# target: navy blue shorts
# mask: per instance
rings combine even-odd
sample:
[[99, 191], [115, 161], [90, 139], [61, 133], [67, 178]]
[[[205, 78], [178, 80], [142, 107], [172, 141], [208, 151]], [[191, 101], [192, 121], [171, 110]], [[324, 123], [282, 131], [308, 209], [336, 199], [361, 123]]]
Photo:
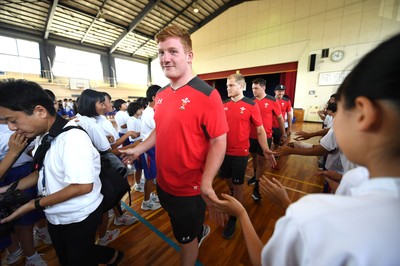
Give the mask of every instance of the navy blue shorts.
[[156, 161], [155, 154], [155, 147], [153, 147], [146, 152], [139, 156], [142, 164], [142, 167], [144, 171], [144, 175], [146, 179], [153, 179], [157, 177]]

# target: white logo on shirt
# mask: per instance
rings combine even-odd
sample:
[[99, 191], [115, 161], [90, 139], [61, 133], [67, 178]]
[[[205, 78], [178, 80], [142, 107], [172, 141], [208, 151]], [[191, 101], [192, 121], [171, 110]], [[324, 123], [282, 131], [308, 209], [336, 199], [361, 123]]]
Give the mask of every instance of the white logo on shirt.
[[243, 114], [246, 109], [245, 107], [240, 107], [241, 112], [239, 113], [242, 114]]
[[224, 110], [227, 111], [228, 111], [228, 107], [224, 107]]
[[163, 99], [158, 99], [157, 104], [162, 104]]
[[194, 186], [193, 188], [194, 190], [198, 190], [198, 186]]
[[187, 103], [190, 103], [190, 100], [187, 98], [183, 99], [182, 100], [182, 104], [180, 108], [181, 110], [185, 110], [185, 107]]
[[268, 105], [270, 104], [266, 103], [264, 105], [265, 108], [268, 108]]

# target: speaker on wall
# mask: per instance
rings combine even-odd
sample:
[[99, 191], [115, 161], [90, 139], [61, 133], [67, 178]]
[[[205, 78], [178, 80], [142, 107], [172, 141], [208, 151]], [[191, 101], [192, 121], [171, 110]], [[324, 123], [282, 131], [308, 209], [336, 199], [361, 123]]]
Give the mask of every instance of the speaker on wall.
[[312, 54], [310, 55], [309, 70], [310, 72], [315, 70], [316, 58], [316, 54]]

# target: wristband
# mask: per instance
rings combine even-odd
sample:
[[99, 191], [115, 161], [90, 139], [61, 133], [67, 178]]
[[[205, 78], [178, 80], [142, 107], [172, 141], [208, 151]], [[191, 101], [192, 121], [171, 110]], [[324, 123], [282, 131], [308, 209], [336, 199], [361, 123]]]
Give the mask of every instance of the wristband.
[[40, 198], [36, 198], [34, 202], [34, 205], [35, 209], [41, 211], [45, 209], [45, 207], [43, 207], [40, 205], [40, 201], [42, 197], [38, 197]]

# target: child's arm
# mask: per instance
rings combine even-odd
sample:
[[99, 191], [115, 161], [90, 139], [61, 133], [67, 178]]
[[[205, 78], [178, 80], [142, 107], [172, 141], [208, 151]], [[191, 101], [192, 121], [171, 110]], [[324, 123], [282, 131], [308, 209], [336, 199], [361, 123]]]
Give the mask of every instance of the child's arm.
[[10, 137], [8, 144], [9, 150], [4, 158], [0, 163], [0, 179], [4, 175], [7, 170], [12, 166], [22, 150], [26, 147], [27, 143], [27, 138], [24, 136], [15, 132]]

